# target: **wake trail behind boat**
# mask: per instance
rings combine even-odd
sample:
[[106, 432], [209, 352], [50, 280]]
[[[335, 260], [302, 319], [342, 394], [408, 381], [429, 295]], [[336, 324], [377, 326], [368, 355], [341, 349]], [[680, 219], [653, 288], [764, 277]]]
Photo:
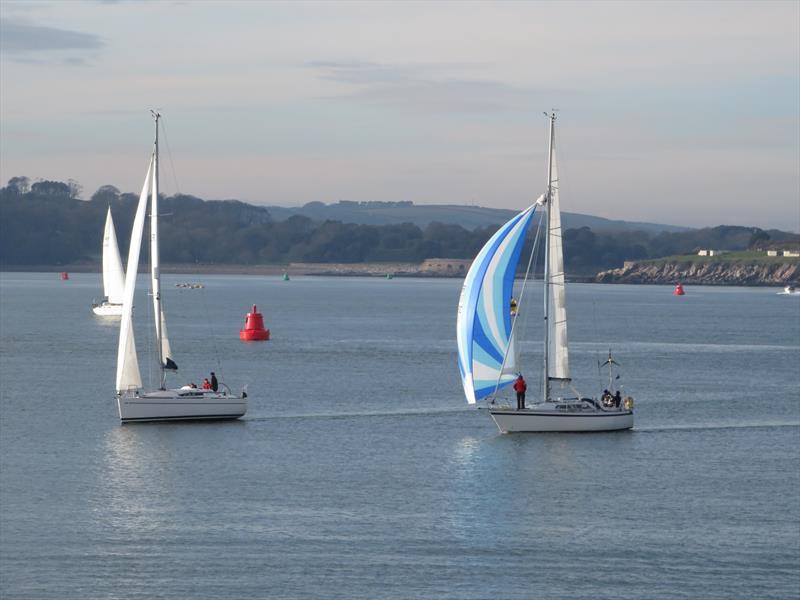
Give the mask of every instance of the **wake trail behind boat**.
[[703, 431], [714, 430], [739, 429], [787, 428], [800, 427], [800, 421], [795, 422], [761, 422], [743, 423], [719, 424], [674, 425], [646, 427], [636, 427], [633, 431], [644, 433], [664, 432], [673, 431]]
[[286, 419], [336, 419], [359, 418], [386, 417], [396, 417], [430, 415], [453, 415], [474, 412], [474, 409], [468, 407], [458, 408], [442, 408], [420, 409], [413, 409], [398, 411], [375, 411], [332, 413], [316, 413], [281, 415], [272, 415], [260, 417], [247, 417], [244, 421], [266, 421]]

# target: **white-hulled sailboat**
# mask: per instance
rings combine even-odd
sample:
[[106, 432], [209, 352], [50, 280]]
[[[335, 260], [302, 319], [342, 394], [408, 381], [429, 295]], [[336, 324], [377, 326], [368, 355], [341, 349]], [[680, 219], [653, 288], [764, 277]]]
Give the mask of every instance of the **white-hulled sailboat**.
[[121, 316], [125, 282], [123, 269], [110, 206], [109, 206], [105, 224], [102, 248], [102, 258], [103, 284], [105, 297], [101, 303], [92, 303], [93, 313], [100, 316]]
[[[580, 397], [570, 384], [564, 275], [558, 178], [554, 150], [556, 117], [554, 112], [548, 115], [550, 127], [547, 188], [545, 193], [532, 205], [501, 227], [479, 252], [466, 276], [458, 306], [457, 333], [459, 365], [467, 403], [473, 404], [483, 399], [489, 400], [489, 412], [501, 432], [606, 431], [629, 429], [634, 423], [632, 398], [614, 402], [608, 395], [601, 400]], [[515, 275], [528, 229], [538, 206], [543, 207], [544, 239], [544, 357], [541, 398], [528, 406], [516, 407], [501, 405], [494, 400], [499, 390], [512, 384], [520, 371], [516, 326], [524, 298], [526, 279], [518, 302], [512, 298]], [[537, 247], [534, 243], [528, 271]], [[609, 357], [609, 369], [616, 363]]]
[[[119, 414], [122, 422], [216, 419], [235, 419], [244, 415], [247, 407], [247, 392], [235, 396], [223, 382], [218, 391], [186, 387], [179, 389], [166, 389], [166, 371], [177, 371], [168, 338], [161, 294], [158, 225], [158, 124], [161, 114], [153, 112], [155, 124], [155, 142], [136, 212], [132, 230], [126, 273], [117, 362], [116, 385]], [[150, 226], [151, 288], [155, 320], [156, 353], [159, 369], [159, 388], [149, 392], [143, 389], [134, 339], [133, 322], [133, 303], [147, 204], [150, 203]]]

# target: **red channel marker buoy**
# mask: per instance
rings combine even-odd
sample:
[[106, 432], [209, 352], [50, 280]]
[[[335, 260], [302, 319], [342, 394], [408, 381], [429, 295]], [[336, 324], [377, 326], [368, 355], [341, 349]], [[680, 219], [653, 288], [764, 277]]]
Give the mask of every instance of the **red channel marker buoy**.
[[61, 272], [60, 275], [61, 280], [64, 281], [69, 280], [69, 276], [68, 272]]
[[244, 329], [240, 330], [240, 340], [245, 341], [264, 341], [269, 340], [270, 334], [269, 330], [264, 328], [263, 317], [257, 310], [257, 306], [253, 304], [251, 312], [246, 315], [245, 324]]
[[681, 283], [677, 283], [676, 287], [672, 295], [681, 296], [685, 295], [685, 292]]

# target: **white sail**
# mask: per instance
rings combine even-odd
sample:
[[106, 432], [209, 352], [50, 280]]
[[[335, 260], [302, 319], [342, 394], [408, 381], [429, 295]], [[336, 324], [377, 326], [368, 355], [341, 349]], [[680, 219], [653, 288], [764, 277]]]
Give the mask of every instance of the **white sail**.
[[110, 207], [109, 206], [106, 220], [102, 247], [103, 251], [102, 257], [103, 275], [104, 294], [107, 298], [109, 303], [114, 304], [122, 304], [124, 296], [124, 274], [114, 225]]
[[151, 158], [140, 197], [132, 228], [125, 281], [122, 320], [121, 318], [117, 363], [116, 388], [120, 393], [133, 388], [141, 388], [142, 384], [136, 352], [132, 322], [132, 313], [134, 296], [148, 196], [153, 165], [153, 158]]
[[553, 151], [552, 160], [552, 169], [548, 244], [549, 242], [549, 273], [550, 313], [548, 317], [549, 336], [548, 359], [549, 372], [547, 376], [552, 379], [565, 380], [570, 379], [569, 369], [565, 285], [561, 221], [559, 201], [559, 181], [555, 155]]

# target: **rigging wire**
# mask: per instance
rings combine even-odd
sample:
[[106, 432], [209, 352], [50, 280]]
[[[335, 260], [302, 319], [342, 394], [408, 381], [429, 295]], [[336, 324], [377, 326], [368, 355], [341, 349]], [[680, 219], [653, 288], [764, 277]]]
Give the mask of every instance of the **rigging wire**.
[[180, 187], [178, 183], [177, 176], [173, 161], [170, 147], [168, 141], [163, 117], [161, 117], [160, 122], [161, 127], [163, 135], [165, 145], [167, 150], [167, 154], [169, 159], [172, 176], [175, 186], [176, 194], [181, 194]]
[[[511, 345], [510, 341], [514, 335], [516, 323], [519, 316], [526, 287], [532, 265], [537, 252], [539, 236], [541, 231], [541, 226], [543, 219], [539, 218], [539, 224], [537, 227], [536, 234], [523, 281], [519, 299], [517, 302], [517, 310], [512, 321], [511, 332], [509, 336], [509, 343], [506, 347], [495, 389], [491, 397], [492, 401], [496, 396], [499, 389], [501, 379]], [[523, 324], [527, 321], [523, 318]]]
[[[593, 316], [593, 324], [595, 332], [595, 338], [599, 344], [600, 336], [598, 325], [597, 310], [596, 301], [596, 297], [593, 293], [591, 297], [592, 302]], [[601, 365], [601, 360], [596, 347], [595, 350], [595, 357], [597, 364], [598, 379], [599, 385], [599, 389], [603, 387], [603, 379]]]

